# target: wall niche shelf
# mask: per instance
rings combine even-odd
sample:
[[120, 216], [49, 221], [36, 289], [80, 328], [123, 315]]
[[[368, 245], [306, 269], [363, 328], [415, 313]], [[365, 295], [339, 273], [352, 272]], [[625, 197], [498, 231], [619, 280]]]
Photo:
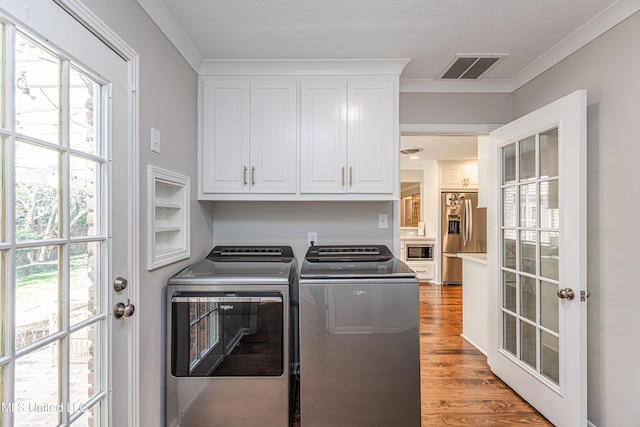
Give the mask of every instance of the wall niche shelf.
[[188, 258], [190, 254], [189, 209], [190, 177], [149, 165], [148, 170], [148, 211], [149, 215], [148, 246], [148, 264], [147, 269], [151, 270]]

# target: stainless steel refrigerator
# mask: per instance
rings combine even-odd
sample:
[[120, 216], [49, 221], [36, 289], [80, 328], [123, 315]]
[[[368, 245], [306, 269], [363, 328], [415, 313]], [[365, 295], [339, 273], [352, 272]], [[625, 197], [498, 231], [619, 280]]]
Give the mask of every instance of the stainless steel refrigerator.
[[441, 267], [443, 284], [462, 284], [462, 259], [456, 255], [460, 253], [486, 253], [486, 208], [477, 208], [478, 202], [477, 193], [465, 192], [466, 193], [442, 192], [441, 197], [442, 214], [441, 218], [442, 224], [442, 248]]

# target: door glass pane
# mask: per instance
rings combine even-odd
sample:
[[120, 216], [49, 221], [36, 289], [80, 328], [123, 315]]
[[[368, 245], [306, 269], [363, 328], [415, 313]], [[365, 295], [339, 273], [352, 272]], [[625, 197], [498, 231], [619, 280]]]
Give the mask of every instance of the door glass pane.
[[516, 181], [516, 144], [510, 144], [502, 149], [503, 161], [503, 176], [502, 183], [504, 184], [511, 183]]
[[541, 331], [541, 373], [557, 385], [559, 384], [559, 338], [544, 331]]
[[[6, 214], [5, 209], [6, 202], [5, 197], [5, 192], [6, 192], [4, 179], [5, 175], [5, 166], [6, 162], [5, 155], [5, 137], [0, 134], [0, 204], [0, 241], [4, 242], [6, 240], [5, 229], [5, 218]], [[2, 84], [0, 81], [0, 88]], [[0, 71], [2, 68], [0, 66]]]
[[70, 147], [77, 150], [92, 154], [102, 154], [98, 152], [98, 133], [97, 123], [94, 123], [94, 117], [100, 117], [100, 109], [101, 105], [100, 94], [101, 86], [85, 73], [72, 67], [70, 71]]
[[15, 55], [16, 90], [15, 101], [15, 120], [16, 132], [38, 139], [53, 143], [60, 143], [60, 118], [59, 109], [61, 96], [60, 83], [61, 78], [60, 71], [61, 67], [60, 60], [39, 44], [17, 32], [16, 36]]
[[503, 313], [503, 348], [508, 351], [514, 355], [518, 354], [517, 353], [517, 346], [516, 323], [516, 318], [506, 313]]
[[102, 326], [102, 322], [96, 322], [71, 334], [69, 343], [70, 349], [70, 401], [74, 410], [81, 410], [83, 404], [85, 404], [93, 397], [101, 391], [101, 366], [102, 362], [101, 357], [102, 353], [101, 348]]
[[544, 133], [540, 134], [540, 177], [542, 178], [558, 176], [558, 129], [555, 128]]
[[540, 232], [540, 275], [543, 277], [555, 280], [559, 280], [559, 232]]
[[511, 187], [507, 187], [503, 189], [503, 225], [507, 227], [517, 227], [517, 187], [513, 186]]
[[532, 274], [536, 274], [536, 231], [520, 231], [520, 271]]
[[536, 306], [537, 302], [536, 293], [536, 280], [530, 277], [524, 276], [520, 276], [520, 315], [534, 322], [536, 321]]
[[72, 326], [88, 319], [94, 315], [100, 313], [100, 303], [99, 298], [101, 294], [101, 290], [99, 286], [100, 272], [97, 270], [100, 265], [100, 244], [97, 242], [83, 242], [70, 244], [70, 323]]
[[503, 266], [512, 269], [516, 269], [516, 238], [517, 234], [516, 230], [507, 230], [509, 229], [503, 231]]
[[56, 367], [60, 365], [59, 341], [58, 341], [17, 359], [15, 365], [15, 401], [17, 409], [21, 407], [25, 410], [15, 414], [14, 426], [40, 426], [44, 425], [55, 426], [59, 425], [61, 412], [55, 409], [60, 402], [60, 382], [59, 371]]
[[[5, 302], [6, 289], [5, 276], [5, 260], [6, 254], [3, 250], [0, 254], [0, 356], [5, 356], [5, 312], [4, 307], [6, 307]], [[0, 387], [0, 390], [4, 390], [4, 388]], [[0, 375], [0, 381], [2, 378]], [[0, 415], [0, 419], [2, 418]]]
[[533, 183], [520, 186], [520, 226], [528, 228], [536, 227], [537, 208], [536, 185], [537, 184]]
[[559, 229], [559, 216], [558, 193], [558, 180], [552, 180], [550, 181], [546, 181], [540, 182], [540, 223], [541, 228], [550, 228]]
[[559, 332], [559, 320], [558, 299], [557, 295], [558, 285], [544, 281], [540, 281], [540, 287], [541, 299], [540, 304], [541, 308], [540, 313], [540, 321], [541, 325], [557, 333]]
[[519, 142], [519, 180], [522, 181], [535, 178], [535, 136], [533, 136]]
[[503, 307], [508, 310], [514, 313], [516, 312], [516, 276], [514, 273], [503, 271]]
[[60, 153], [56, 151], [30, 144], [16, 141], [15, 149], [16, 211], [16, 241], [36, 241], [57, 238], [61, 236], [60, 227]]
[[522, 320], [521, 319], [520, 324], [521, 331], [520, 360], [521, 360], [533, 368], [536, 369], [536, 351], [537, 347], [536, 342], [536, 327]]
[[[5, 115], [6, 107], [5, 96], [0, 97], [0, 127], [6, 127], [6, 120]], [[5, 83], [5, 76], [6, 72], [4, 67], [0, 67], [0, 94], [6, 94]], [[5, 25], [0, 22], [0, 46], [4, 48], [5, 44]]]
[[99, 425], [100, 416], [101, 410], [101, 401], [89, 408], [82, 406], [78, 409], [81, 411], [82, 415], [74, 421], [70, 424], [74, 427], [94, 427]]
[[87, 236], [93, 236], [100, 233], [99, 227], [101, 223], [99, 216], [100, 209], [99, 202], [101, 198], [99, 193], [100, 173], [101, 168], [100, 163], [86, 159], [74, 156], [70, 156], [70, 233], [71, 237]]
[[16, 348], [17, 350], [60, 330], [60, 298], [61, 292], [60, 279], [59, 246], [42, 246], [25, 249], [16, 250], [15, 294]]

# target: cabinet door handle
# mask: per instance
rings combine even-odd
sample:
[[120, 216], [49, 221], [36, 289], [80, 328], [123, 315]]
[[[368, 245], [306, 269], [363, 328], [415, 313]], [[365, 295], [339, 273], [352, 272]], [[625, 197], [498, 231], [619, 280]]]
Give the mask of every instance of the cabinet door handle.
[[252, 166], [251, 175], [251, 184], [252, 186], [255, 185], [255, 167]]
[[344, 186], [345, 184], [345, 169], [344, 165], [341, 169], [341, 185]]
[[247, 185], [247, 169], [246, 165], [243, 169], [243, 177], [244, 185]]
[[352, 171], [352, 167], [349, 167], [349, 185], [351, 188], [352, 184], [352, 179], [353, 175]]

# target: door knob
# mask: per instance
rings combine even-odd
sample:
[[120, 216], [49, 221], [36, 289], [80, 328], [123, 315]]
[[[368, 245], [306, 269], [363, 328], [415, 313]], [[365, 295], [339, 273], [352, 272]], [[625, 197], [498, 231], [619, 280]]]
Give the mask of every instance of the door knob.
[[574, 291], [573, 290], [569, 288], [564, 288], [566, 289], [561, 289], [557, 291], [557, 296], [561, 299], [565, 299], [570, 300], [574, 299], [575, 295]]
[[125, 317], [129, 317], [133, 315], [135, 311], [135, 306], [128, 301], [126, 305], [122, 302], [117, 303], [114, 307], [113, 312], [114, 316], [117, 318]]

